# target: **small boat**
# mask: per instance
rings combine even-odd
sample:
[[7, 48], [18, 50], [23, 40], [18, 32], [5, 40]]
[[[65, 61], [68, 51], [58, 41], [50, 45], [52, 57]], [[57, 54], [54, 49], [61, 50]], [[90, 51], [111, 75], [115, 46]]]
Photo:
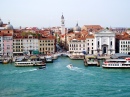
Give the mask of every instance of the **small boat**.
[[46, 68], [46, 66], [42, 66], [37, 69], [42, 69]]
[[66, 66], [68, 67], [66, 68], [72, 69], [74, 67], [72, 66], [74, 65], [70, 64]]
[[48, 63], [53, 63], [53, 61], [52, 56], [45, 56], [45, 62]]
[[8, 60], [6, 59], [4, 59], [3, 62], [3, 64], [8, 64]]

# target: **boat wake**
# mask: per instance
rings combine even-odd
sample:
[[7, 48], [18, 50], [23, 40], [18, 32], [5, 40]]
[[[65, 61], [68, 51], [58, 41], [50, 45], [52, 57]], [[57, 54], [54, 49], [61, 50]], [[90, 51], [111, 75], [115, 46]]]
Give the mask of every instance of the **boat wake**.
[[36, 71], [38, 69], [31, 69], [27, 70], [21, 70], [17, 72], [19, 73], [23, 73], [27, 72]]
[[70, 70], [71, 70], [79, 72], [83, 72], [82, 68], [71, 66], [73, 67], [69, 67], [68, 64], [66, 67]]
[[20, 70], [8, 71], [2, 73], [4, 74], [14, 74], [23, 73], [35, 71], [38, 69], [29, 69], [27, 70]]

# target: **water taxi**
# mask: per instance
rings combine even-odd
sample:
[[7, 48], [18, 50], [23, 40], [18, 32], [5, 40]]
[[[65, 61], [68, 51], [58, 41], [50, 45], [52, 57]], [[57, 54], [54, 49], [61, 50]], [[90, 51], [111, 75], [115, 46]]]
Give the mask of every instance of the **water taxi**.
[[72, 69], [74, 67], [72, 66], [74, 65], [70, 64], [66, 66], [67, 68]]
[[104, 62], [103, 63], [102, 67], [105, 68], [120, 68], [118, 69], [123, 68], [125, 68], [123, 69], [127, 68], [125, 69], [130, 68], [130, 58], [126, 58], [124, 59], [108, 59]]

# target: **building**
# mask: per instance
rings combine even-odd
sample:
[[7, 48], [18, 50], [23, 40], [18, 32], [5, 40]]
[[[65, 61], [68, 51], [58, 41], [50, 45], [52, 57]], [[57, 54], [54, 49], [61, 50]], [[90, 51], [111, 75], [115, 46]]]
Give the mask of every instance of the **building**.
[[94, 54], [94, 50], [95, 40], [94, 42], [95, 39], [94, 34], [90, 32], [88, 32], [90, 33], [86, 35], [86, 43], [85, 41], [86, 47], [86, 54]]
[[4, 55], [3, 54], [3, 33], [4, 32], [0, 31], [0, 56]]
[[118, 50], [117, 53], [121, 53], [128, 54], [130, 55], [130, 35], [126, 32], [122, 32], [122, 34], [120, 34], [116, 35], [116, 39], [117, 43], [116, 46], [117, 44], [116, 50]]
[[88, 32], [93, 32], [94, 33], [98, 32], [103, 29], [100, 25], [84, 25], [81, 30], [84, 30]]
[[94, 50], [94, 54], [98, 55], [102, 55], [107, 54], [108, 55], [115, 54], [115, 33], [109, 30], [105, 29], [97, 33], [95, 33], [95, 38], [94, 43], [95, 41]]
[[50, 54], [55, 53], [56, 49], [56, 38], [53, 36], [49, 34], [42, 34], [42, 35], [39, 40], [38, 45], [39, 43], [39, 52], [42, 54]]
[[[29, 33], [23, 37], [23, 53], [29, 55], [31, 55], [35, 53], [33, 52], [38, 52], [39, 46], [38, 41], [38, 37], [36, 33]], [[26, 32], [25, 31], [25, 33], [26, 33]]]
[[61, 17], [61, 34], [65, 34], [65, 22], [63, 14]]
[[74, 39], [70, 40], [69, 45], [69, 52], [81, 52], [86, 51], [85, 46], [85, 38], [76, 38], [78, 39]]
[[13, 40], [13, 56], [19, 55], [23, 55], [23, 39], [20, 32], [18, 33], [14, 33]]

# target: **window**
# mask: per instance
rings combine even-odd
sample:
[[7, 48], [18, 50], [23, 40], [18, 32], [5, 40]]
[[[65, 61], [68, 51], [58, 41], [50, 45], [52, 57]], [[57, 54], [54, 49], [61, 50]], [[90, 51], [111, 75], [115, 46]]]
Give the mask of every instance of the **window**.
[[110, 44], [111, 44], [112, 47], [112, 40]]
[[98, 47], [100, 45], [98, 40]]

